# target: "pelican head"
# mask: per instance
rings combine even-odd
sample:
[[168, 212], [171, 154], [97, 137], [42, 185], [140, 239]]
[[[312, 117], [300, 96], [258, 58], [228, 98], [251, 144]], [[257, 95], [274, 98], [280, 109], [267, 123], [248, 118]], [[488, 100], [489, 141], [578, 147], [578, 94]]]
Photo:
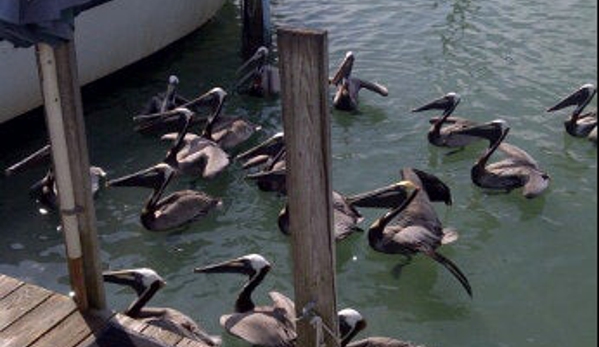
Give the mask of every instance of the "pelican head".
[[134, 269], [129, 269], [113, 271], [103, 271], [103, 278], [105, 282], [126, 285], [134, 289], [138, 295], [140, 295], [145, 292], [151, 287], [156, 286], [160, 289], [166, 285], [166, 281], [152, 269], [148, 268], [138, 268]]
[[460, 95], [454, 92], [450, 92], [442, 97], [435, 100], [425, 105], [418, 108], [412, 110], [412, 112], [420, 112], [430, 110], [444, 110], [444, 115], [448, 115], [452, 113], [460, 102], [461, 100]]
[[252, 277], [261, 272], [267, 271], [271, 268], [271, 264], [260, 254], [250, 254], [244, 256], [220, 263], [197, 268], [193, 270], [196, 273], [234, 273], [243, 274]]
[[173, 75], [171, 75], [170, 77], [169, 75], [168, 83], [171, 85], [177, 85], [179, 84], [179, 80], [177, 76]]
[[330, 80], [330, 84], [335, 85], [339, 85], [345, 80], [349, 78], [351, 74], [355, 60], [354, 52], [348, 51], [346, 54], [344, 59], [340, 65], [335, 75]]
[[495, 120], [466, 128], [460, 129], [455, 133], [465, 135], [482, 137], [490, 141], [490, 143], [495, 143], [501, 138], [505, 137], [510, 128], [508, 124], [505, 120], [501, 119], [497, 119]]
[[342, 345], [346, 345], [352, 338], [367, 327], [367, 322], [359, 312], [354, 309], [350, 308], [346, 308], [338, 312], [339, 326], [340, 335], [342, 340]]
[[551, 112], [559, 110], [567, 107], [574, 106], [578, 106], [572, 114], [578, 116], [583, 110], [591, 101], [596, 94], [596, 87], [592, 84], [588, 83], [581, 87], [576, 91], [562, 100], [554, 106], [547, 109], [547, 112]]

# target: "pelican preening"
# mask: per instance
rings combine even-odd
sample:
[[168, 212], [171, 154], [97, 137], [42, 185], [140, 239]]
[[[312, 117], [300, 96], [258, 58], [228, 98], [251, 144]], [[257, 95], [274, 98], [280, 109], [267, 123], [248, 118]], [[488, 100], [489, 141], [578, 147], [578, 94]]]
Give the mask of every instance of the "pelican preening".
[[364, 88], [374, 92], [382, 96], [388, 96], [388, 91], [386, 87], [378, 83], [370, 82], [353, 77], [352, 72], [355, 59], [353, 52], [347, 52], [345, 57], [334, 76], [329, 80], [329, 84], [336, 86], [337, 90], [333, 100], [333, 104], [336, 109], [347, 111], [354, 111], [358, 109], [359, 102], [358, 98], [360, 90]]
[[[519, 188], [523, 188], [523, 195], [527, 198], [535, 198], [544, 192], [550, 183], [550, 177], [527, 152], [513, 145], [503, 142], [511, 129], [504, 120], [495, 120], [488, 123], [463, 129], [459, 132], [472, 136], [477, 136], [489, 140], [489, 146], [479, 158], [471, 170], [471, 176], [474, 183], [478, 186], [484, 188], [509, 191]], [[492, 164], [487, 164], [490, 158], [498, 149], [508, 157]]]
[[457, 233], [452, 230], [443, 228], [441, 222], [438, 218], [429, 198], [418, 176], [413, 170], [407, 168], [402, 170], [402, 177], [404, 181], [400, 183], [407, 195], [406, 199], [374, 222], [368, 230], [368, 240], [371, 247], [377, 251], [389, 254], [401, 254], [408, 257], [420, 253], [424, 254], [442, 265], [452, 273], [460, 282], [469, 295], [472, 296], [472, 290], [467, 278], [457, 266], [452, 261], [440, 254], [437, 250], [440, 246], [457, 240]]
[[597, 143], [597, 110], [593, 110], [584, 114], [582, 113], [584, 110], [592, 100], [596, 94], [596, 89], [594, 85], [590, 84], [585, 84], [576, 91], [564, 99], [554, 106], [548, 109], [547, 112], [553, 112], [571, 106], [576, 106], [576, 107], [568, 119], [564, 123], [567, 132], [571, 135], [577, 137], [586, 137], [591, 141]]
[[443, 110], [442, 116], [433, 118], [431, 121], [432, 125], [428, 133], [428, 141], [435, 146], [455, 148], [458, 147], [464, 147], [481, 139], [476, 137], [458, 134], [456, 132], [465, 127], [469, 127], [475, 125], [476, 123], [460, 117], [451, 116], [461, 100], [460, 96], [456, 93], [450, 92], [444, 96], [429, 103], [421, 107], [412, 110], [412, 112], [421, 112], [431, 110]]
[[220, 323], [229, 333], [248, 342], [253, 345], [268, 347], [293, 347], [296, 337], [296, 318], [294, 302], [283, 294], [274, 291], [268, 292], [272, 302], [272, 306], [256, 306], [252, 299], [252, 293], [264, 279], [271, 268], [271, 264], [260, 254], [251, 254], [221, 263], [195, 268], [194, 273], [236, 273], [248, 276], [249, 280], [244, 286], [235, 303], [234, 313], [221, 316]]
[[153, 270], [148, 268], [139, 268], [115, 271], [103, 271], [103, 278], [105, 282], [128, 286], [137, 292], [137, 297], [124, 312], [125, 315], [150, 325], [156, 326], [194, 340], [203, 342], [209, 346], [221, 346], [221, 337], [207, 334], [204, 329], [189, 317], [179, 311], [171, 308], [153, 307], [146, 307], [146, 305], [160, 289], [166, 285], [165, 280]]
[[237, 74], [242, 76], [238, 80], [234, 89], [239, 92], [253, 96], [262, 97], [278, 94], [281, 88], [280, 77], [278, 68], [269, 64], [270, 50], [266, 47], [262, 46], [257, 49], [253, 56], [248, 59], [237, 71]]

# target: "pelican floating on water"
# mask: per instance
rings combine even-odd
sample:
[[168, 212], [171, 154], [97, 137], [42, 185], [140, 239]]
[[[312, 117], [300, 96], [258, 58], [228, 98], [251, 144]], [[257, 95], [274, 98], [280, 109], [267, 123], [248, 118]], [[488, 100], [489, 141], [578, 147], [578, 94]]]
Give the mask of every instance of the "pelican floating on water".
[[338, 312], [339, 324], [339, 328], [341, 336], [341, 340], [340, 345], [343, 347], [347, 346], [348, 347], [424, 347], [412, 344], [412, 343], [386, 337], [369, 337], [355, 342], [351, 342], [356, 335], [367, 327], [367, 322], [363, 316], [357, 311], [351, 308], [347, 308]]
[[336, 109], [347, 111], [354, 111], [358, 109], [359, 102], [358, 98], [360, 90], [363, 88], [374, 92], [382, 96], [388, 96], [388, 91], [386, 87], [378, 83], [370, 82], [359, 79], [351, 76], [355, 59], [353, 52], [347, 52], [345, 57], [334, 76], [329, 80], [329, 84], [336, 86], [337, 90], [333, 100], [333, 104]]
[[[270, 50], [266, 47], [262, 46], [257, 49], [253, 56], [248, 59], [237, 71], [237, 75], [245, 74], [240, 77], [235, 86], [236, 91], [253, 96], [261, 97], [273, 95], [280, 93], [281, 84], [280, 81], [280, 76], [278, 68], [269, 64]], [[245, 72], [249, 67], [250, 71]]]
[[[234, 148], [246, 141], [257, 131], [261, 129], [261, 127], [241, 117], [227, 117], [222, 114], [223, 105], [228, 94], [221, 88], [218, 87], [211, 90], [208, 94], [212, 95], [212, 98], [216, 97], [216, 101], [212, 101], [204, 95], [198, 99], [205, 99], [197, 102], [207, 103], [212, 102], [212, 114], [208, 119], [208, 123], [204, 126], [203, 134], [199, 135], [188, 133], [185, 138], [185, 143], [195, 143], [202, 140], [202, 138], [208, 138], [224, 150], [229, 150]], [[176, 140], [178, 133], [167, 133], [160, 138], [163, 140]], [[209, 133], [207, 131], [210, 124]]]
[[[503, 190], [509, 192], [514, 189], [519, 188], [523, 188], [523, 195], [527, 198], [533, 198], [538, 196], [544, 192], [550, 183], [550, 178], [548, 174], [540, 168], [537, 162], [527, 153], [523, 150], [513, 145], [503, 142], [507, 136], [510, 130], [505, 121], [501, 120], [494, 120], [494, 121], [469, 128], [464, 129], [459, 132], [473, 136], [477, 136], [489, 140], [489, 146], [479, 158], [471, 170], [471, 176], [474, 183], [478, 186], [483, 188]], [[498, 149], [507, 156], [507, 158], [491, 164], [487, 164], [490, 158]]]
[[272, 302], [272, 306], [256, 306], [251, 297], [253, 292], [263, 280], [271, 268], [271, 264], [260, 254], [251, 254], [221, 263], [193, 269], [197, 273], [236, 273], [249, 276], [249, 281], [245, 284], [236, 301], [234, 313], [221, 316], [220, 323], [229, 333], [248, 342], [253, 345], [268, 347], [293, 347], [296, 339], [296, 318], [294, 302], [283, 294], [274, 291], [268, 292]]
[[221, 346], [221, 338], [218, 336], [213, 336], [206, 333], [203, 328], [189, 317], [179, 311], [171, 308], [153, 307], [147, 307], [145, 306], [153, 297], [158, 291], [166, 285], [165, 280], [153, 270], [148, 268], [139, 268], [115, 271], [103, 271], [103, 277], [105, 282], [129, 286], [137, 293], [137, 297], [125, 311], [124, 314], [132, 318], [143, 322], [150, 325], [156, 326], [194, 340], [203, 342], [209, 346]]
[[[55, 177], [52, 167], [46, 173], [43, 178], [33, 184], [30, 188], [30, 195], [45, 208], [39, 210], [44, 213], [49, 209], [56, 209], [58, 206], [58, 195]], [[5, 169], [5, 175], [10, 176], [40, 165], [51, 165], [51, 148], [49, 144], [18, 162]], [[106, 172], [100, 167], [94, 166], [90, 166], [90, 176], [92, 196], [96, 197], [104, 183], [106, 176]]]
[[160, 231], [171, 230], [199, 220], [216, 207], [222, 204], [220, 200], [213, 198], [202, 192], [191, 190], [184, 190], [175, 192], [162, 199], [161, 198], [166, 188], [177, 172], [175, 159], [183, 146], [185, 134], [190, 125], [191, 111], [182, 111], [181, 116], [187, 120], [176, 142], [168, 152], [164, 161], [147, 169], [108, 182], [108, 186], [134, 186], [152, 188], [153, 192], [142, 210], [140, 218], [142, 225], [147, 229], [153, 231]]
[[[335, 238], [337, 242], [345, 239], [354, 233], [364, 231], [357, 226], [364, 219], [361, 213], [357, 210], [357, 207], [367, 207], [390, 208], [396, 206], [404, 200], [406, 196], [403, 184], [398, 183], [367, 192], [350, 196], [346, 196], [336, 191], [332, 192], [334, 228]], [[278, 218], [278, 225], [281, 232], [287, 235], [289, 234], [289, 215], [288, 208], [286, 205], [281, 211]]]
[[427, 193], [425, 192], [418, 176], [410, 169], [402, 169], [402, 178], [405, 180], [401, 183], [408, 197], [400, 204], [375, 221], [368, 230], [368, 238], [370, 246], [378, 252], [390, 254], [401, 254], [409, 258], [413, 255], [420, 253], [424, 254], [442, 265], [456, 277], [470, 296], [472, 296], [471, 287], [466, 277], [458, 267], [452, 261], [440, 254], [437, 250], [442, 244], [448, 244], [458, 239], [456, 231], [443, 228], [441, 222], [438, 218]]
[[480, 140], [480, 138], [465, 135], [457, 134], [458, 131], [464, 128], [476, 125], [475, 122], [459, 117], [451, 116], [461, 100], [460, 96], [456, 93], [450, 92], [444, 96], [416, 109], [411, 112], [421, 112], [431, 110], [443, 110], [442, 116], [431, 119], [432, 125], [428, 133], [428, 141], [432, 144], [439, 147], [451, 147], [449, 148], [463, 147]]
[[584, 110], [592, 100], [596, 94], [596, 89], [594, 85], [590, 84], [586, 84], [554, 106], [548, 109], [547, 112], [553, 112], [571, 106], [576, 106], [576, 107], [568, 119], [564, 123], [567, 132], [571, 135], [577, 137], [586, 137], [591, 141], [597, 143], [597, 110], [593, 110], [584, 114], [582, 113]]

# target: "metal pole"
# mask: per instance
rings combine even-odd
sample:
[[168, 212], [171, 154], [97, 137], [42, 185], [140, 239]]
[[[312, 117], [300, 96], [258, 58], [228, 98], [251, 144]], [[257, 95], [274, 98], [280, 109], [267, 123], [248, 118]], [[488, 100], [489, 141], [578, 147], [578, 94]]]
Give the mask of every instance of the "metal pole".
[[[286, 160], [287, 174], [287, 189], [293, 252], [295, 299], [297, 311], [313, 305], [314, 311], [333, 332], [338, 332], [336, 311], [335, 250], [333, 227], [331, 171], [330, 121], [328, 101], [328, 43], [327, 32], [310, 30], [281, 28], [277, 31], [282, 83], [282, 108], [287, 156]], [[301, 320], [298, 324], [298, 346], [313, 346], [317, 334], [307, 320]], [[327, 346], [335, 346], [331, 336], [325, 334], [325, 342]]]
[[58, 191], [62, 228], [64, 234], [70, 279], [76, 302], [81, 310], [96, 309], [100, 310], [106, 307], [104, 288], [102, 279], [96, 228], [96, 217], [92, 198], [88, 156], [82, 105], [77, 73], [75, 51], [73, 42], [66, 42], [55, 47], [42, 43], [36, 45], [37, 59], [46, 114], [46, 119], [51, 145], [54, 172]]

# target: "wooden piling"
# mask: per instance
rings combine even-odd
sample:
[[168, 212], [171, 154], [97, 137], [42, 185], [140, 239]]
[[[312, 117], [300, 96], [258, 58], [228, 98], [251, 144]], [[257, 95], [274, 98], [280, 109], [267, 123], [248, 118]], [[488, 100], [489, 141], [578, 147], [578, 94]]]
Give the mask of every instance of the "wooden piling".
[[[280, 28], [277, 32], [282, 85], [282, 109], [286, 147], [287, 189], [293, 259], [295, 298], [296, 309], [301, 313], [302, 309], [312, 304], [315, 312], [331, 330], [337, 333], [335, 263], [335, 241], [333, 227], [331, 170], [330, 120], [328, 101], [328, 43], [327, 32], [310, 30]], [[316, 336], [316, 332], [306, 319], [298, 321], [298, 346], [313, 346]], [[336, 346], [330, 335], [325, 333], [325, 342], [327, 346]]]
[[36, 52], [46, 115], [46, 122], [50, 138], [53, 161], [53, 167], [57, 185], [62, 227], [65, 239], [71, 285], [80, 310], [96, 309], [100, 310], [106, 307], [104, 288], [99, 257], [99, 247], [97, 243], [96, 218], [92, 197], [89, 165], [82, 104], [78, 77], [74, 43], [70, 41], [53, 46], [43, 43], [36, 44]]
[[259, 47], [264, 46], [268, 47], [271, 45], [270, 24], [270, 7], [269, 0], [241, 0], [242, 26], [242, 55], [244, 60], [249, 59], [256, 51]]

